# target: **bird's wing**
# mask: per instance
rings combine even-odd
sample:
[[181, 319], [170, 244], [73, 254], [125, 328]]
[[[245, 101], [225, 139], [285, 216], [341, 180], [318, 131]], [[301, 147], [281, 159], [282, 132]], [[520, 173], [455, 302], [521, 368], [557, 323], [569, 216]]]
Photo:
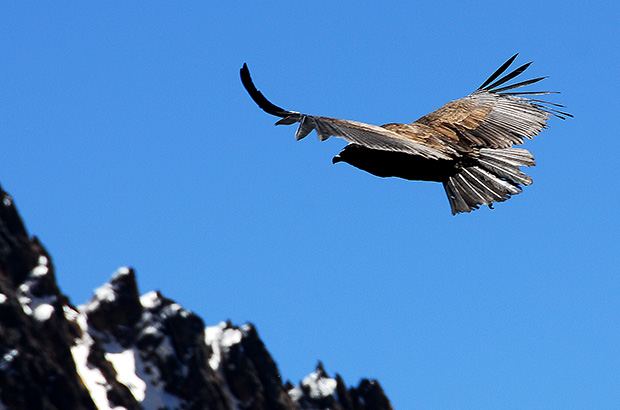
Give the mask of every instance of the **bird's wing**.
[[351, 143], [378, 150], [403, 152], [431, 159], [453, 159], [479, 148], [505, 148], [524, 143], [522, 139], [535, 137], [545, 126], [548, 117], [552, 115], [562, 118], [570, 115], [557, 109], [560, 105], [532, 98], [531, 96], [553, 93], [548, 91], [534, 92], [517, 92], [516, 88], [536, 83], [547, 77], [541, 77], [508, 85], [504, 84], [521, 74], [531, 63], [524, 64], [513, 71], [500, 77], [517, 57], [516, 53], [497, 70], [473, 93], [466, 97], [451, 102], [410, 124], [392, 123], [378, 126], [347, 120], [305, 114], [286, 110], [271, 103], [254, 85], [246, 64], [241, 69], [241, 80], [252, 98], [265, 112], [282, 118], [275, 125], [300, 123], [296, 136], [299, 141], [315, 129], [321, 142], [332, 136], [340, 137]]
[[558, 110], [561, 105], [531, 98], [530, 96], [554, 93], [549, 91], [531, 92], [518, 92], [514, 89], [536, 83], [547, 77], [541, 77], [504, 86], [501, 86], [521, 74], [531, 63], [527, 63], [498, 79], [517, 57], [517, 53], [497, 70], [473, 93], [466, 97], [450, 102], [410, 124], [426, 127], [436, 133], [441, 140], [450, 141], [460, 146], [499, 148], [505, 148], [524, 143], [523, 138], [530, 139], [543, 130], [550, 115], [562, 118], [572, 115]]
[[[409, 127], [405, 124], [388, 124], [394, 127], [379, 126], [353, 121], [327, 117], [300, 114], [300, 124], [296, 134], [296, 139], [302, 139], [315, 129], [321, 142], [332, 136], [343, 138], [348, 142], [364, 146], [371, 149], [379, 150], [405, 152], [409, 154], [418, 155], [428, 159], [451, 159], [456, 152], [448, 145], [442, 144], [430, 133], [416, 132], [404, 133], [396, 126]], [[275, 124], [288, 124], [288, 117]]]
[[[382, 127], [353, 121], [327, 117], [310, 115], [284, 109], [275, 105], [266, 99], [262, 93], [255, 87], [246, 64], [245, 63], [240, 72], [243, 85], [253, 99], [265, 112], [282, 118], [275, 125], [289, 125], [300, 122], [299, 128], [296, 133], [296, 139], [300, 140], [315, 130], [320, 140], [324, 141], [331, 136], [340, 137], [351, 143], [358, 144], [372, 149], [403, 152], [424, 157], [428, 159], [451, 159], [456, 152], [450, 146], [437, 141], [431, 133], [402, 133], [394, 127], [390, 129], [391, 124]], [[405, 124], [398, 124], [403, 127], [411, 127]]]

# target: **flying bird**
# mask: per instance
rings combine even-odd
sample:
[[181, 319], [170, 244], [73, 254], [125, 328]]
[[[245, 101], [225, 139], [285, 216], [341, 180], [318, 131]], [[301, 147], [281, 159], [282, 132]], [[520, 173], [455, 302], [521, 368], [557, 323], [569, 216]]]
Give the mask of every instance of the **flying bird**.
[[495, 202], [502, 202], [521, 192], [521, 185], [530, 185], [533, 180], [518, 167], [535, 165], [533, 155], [526, 149], [513, 147], [535, 136], [544, 129], [550, 116], [564, 119], [573, 115], [558, 110], [562, 105], [533, 98], [535, 96], [556, 93], [549, 91], [514, 91], [518, 88], [536, 83], [548, 77], [540, 77], [505, 85], [529, 68], [530, 62], [504, 74], [516, 58], [517, 53], [495, 71], [476, 91], [466, 97], [452, 101], [411, 123], [390, 123], [378, 126], [355, 121], [305, 114], [280, 108], [272, 103], [255, 87], [246, 64], [239, 70], [243, 85], [257, 105], [266, 112], [281, 118], [275, 125], [299, 124], [295, 137], [299, 141], [315, 130], [321, 142], [332, 136], [341, 137], [349, 143], [334, 159], [333, 163], [344, 162], [380, 177], [399, 177], [404, 179], [440, 182], [446, 191], [453, 215], [478, 209], [481, 204], [491, 206]]

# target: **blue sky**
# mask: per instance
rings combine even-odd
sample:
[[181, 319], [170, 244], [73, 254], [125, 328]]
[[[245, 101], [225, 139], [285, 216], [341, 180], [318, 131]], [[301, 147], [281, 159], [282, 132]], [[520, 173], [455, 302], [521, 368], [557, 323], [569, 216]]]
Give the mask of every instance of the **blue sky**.
[[[31, 234], [38, 236], [53, 256], [60, 288], [80, 305], [122, 265], [136, 268], [141, 292], [157, 289], [203, 317], [208, 326], [223, 320], [254, 323], [287, 380], [300, 381], [321, 359], [329, 373], [338, 372], [352, 385], [363, 377], [379, 379], [396, 409], [515, 408], [616, 408], [620, 400], [620, 326], [618, 132], [619, 93], [620, 5], [616, 2], [440, 2], [346, 3], [348, 2], [198, 2], [65, 2], [61, 5], [3, 2], [0, 8], [0, 92], [0, 184], [13, 195]], [[521, 63], [534, 60], [529, 77], [549, 75], [541, 87], [563, 92], [551, 100], [564, 104], [576, 118], [565, 121], [551, 119], [548, 130], [524, 145], [535, 154], [538, 165], [528, 171], [535, 183], [504, 204], [453, 217], [440, 184], [377, 178], [344, 164], [331, 165], [331, 159], [346, 143], [335, 138], [319, 144], [314, 135], [296, 143], [293, 127], [273, 127], [276, 119], [257, 109], [240, 84], [239, 69], [246, 61], [258, 86], [272, 101], [288, 109], [373, 123], [410, 122], [453, 99], [469, 94], [515, 51]]]

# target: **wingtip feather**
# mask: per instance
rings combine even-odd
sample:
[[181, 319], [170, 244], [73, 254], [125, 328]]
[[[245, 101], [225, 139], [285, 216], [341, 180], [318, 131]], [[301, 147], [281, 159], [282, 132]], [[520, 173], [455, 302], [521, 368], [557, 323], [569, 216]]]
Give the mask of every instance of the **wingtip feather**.
[[520, 53], [516, 53], [503, 64], [477, 89], [479, 90], [484, 89], [487, 85], [493, 81], [503, 73], [511, 65], [518, 55]]
[[260, 108], [269, 114], [284, 118], [294, 113], [277, 106], [269, 101], [255, 86], [246, 63], [245, 62], [240, 70], [240, 75], [243, 86], [254, 101]]
[[488, 91], [492, 91], [493, 89], [494, 88], [514, 78], [524, 72], [532, 63], [531, 61], [520, 66], [513, 71], [499, 79], [493, 83], [483, 88]]

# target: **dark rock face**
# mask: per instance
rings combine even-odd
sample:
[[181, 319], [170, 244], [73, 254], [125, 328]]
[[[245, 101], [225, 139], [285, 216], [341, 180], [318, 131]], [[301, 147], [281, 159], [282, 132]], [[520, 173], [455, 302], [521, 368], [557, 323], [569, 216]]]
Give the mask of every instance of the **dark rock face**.
[[297, 408], [282, 386], [281, 377], [276, 365], [260, 338], [254, 326], [250, 324], [245, 325], [240, 329], [226, 323], [225, 330], [240, 332], [240, 341], [222, 353], [222, 372], [233, 396], [242, 403], [243, 408], [251, 410], [267, 409], [280, 410], [293, 409]]
[[358, 387], [347, 388], [340, 376], [330, 379], [321, 364], [297, 386], [282, 382], [278, 368], [252, 324], [239, 327], [227, 323], [206, 327], [201, 318], [158, 292], [150, 292], [140, 297], [134, 270], [121, 268], [108, 283], [97, 289], [91, 302], [76, 308], [58, 288], [50, 256], [36, 238], [29, 236], [10, 196], [0, 189], [0, 409], [113, 409], [117, 407], [128, 409], [292, 410], [311, 409], [354, 410], [392, 410], [391, 405], [377, 381], [362, 380]]
[[49, 256], [36, 238], [30, 238], [27, 233], [10, 196], [0, 190], [0, 294], [0, 384], [0, 401], [4, 407], [14, 409], [96, 409], [88, 392], [77, 375], [70, 350], [73, 339], [79, 331], [64, 319], [63, 305], [69, 305], [69, 301], [62, 295], [57, 287]]

